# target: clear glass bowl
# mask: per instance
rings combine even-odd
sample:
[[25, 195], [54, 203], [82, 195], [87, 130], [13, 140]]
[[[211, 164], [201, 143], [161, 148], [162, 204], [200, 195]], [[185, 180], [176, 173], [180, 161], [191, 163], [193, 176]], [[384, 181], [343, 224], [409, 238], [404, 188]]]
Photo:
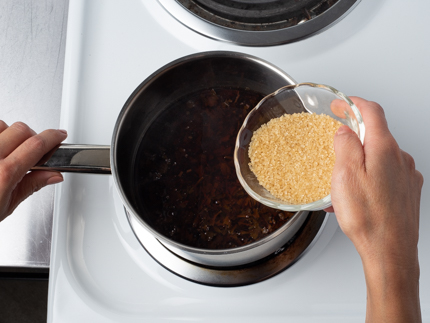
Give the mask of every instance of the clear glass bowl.
[[[277, 118], [285, 114], [289, 114], [305, 112], [328, 115], [346, 125], [350, 127], [358, 136], [363, 144], [365, 129], [361, 114], [350, 98], [330, 86], [311, 83], [301, 83], [294, 85], [289, 85], [281, 88], [275, 92], [264, 97], [248, 115], [245, 120], [237, 136], [234, 154], [234, 161], [237, 175], [241, 184], [249, 195], [261, 203], [270, 207], [286, 211], [314, 210], [321, 210], [331, 206], [331, 196], [329, 195], [319, 200], [306, 204], [289, 204], [275, 197], [262, 186], [259, 183], [256, 176], [251, 170], [249, 166], [250, 160], [248, 154], [248, 149], [253, 133], [262, 125], [274, 118]], [[336, 104], [336, 109], [331, 109], [331, 103], [335, 100], [340, 100], [344, 103]]]

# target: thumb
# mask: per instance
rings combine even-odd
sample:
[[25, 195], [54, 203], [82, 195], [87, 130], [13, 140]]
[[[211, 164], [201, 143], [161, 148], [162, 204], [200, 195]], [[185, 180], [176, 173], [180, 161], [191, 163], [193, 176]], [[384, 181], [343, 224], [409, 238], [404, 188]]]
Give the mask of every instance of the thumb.
[[9, 214], [13, 212], [18, 205], [24, 200], [35, 192], [48, 185], [59, 183], [63, 181], [63, 177], [60, 172], [48, 171], [32, 171], [24, 176], [18, 184], [12, 194], [10, 207]]
[[339, 128], [335, 135], [334, 140], [334, 147], [336, 159], [334, 168], [333, 175], [341, 168], [347, 166], [353, 166], [354, 168], [358, 168], [364, 165], [364, 153], [363, 146], [360, 140], [355, 132], [347, 126], [345, 125]]
[[347, 126], [344, 125], [339, 128], [334, 137], [335, 163], [332, 174], [331, 189], [332, 207], [325, 209], [326, 212], [336, 212], [341, 210], [345, 196], [345, 189], [349, 188], [348, 183], [354, 183], [354, 178], [358, 175], [364, 164], [364, 151], [360, 140], [356, 134]]

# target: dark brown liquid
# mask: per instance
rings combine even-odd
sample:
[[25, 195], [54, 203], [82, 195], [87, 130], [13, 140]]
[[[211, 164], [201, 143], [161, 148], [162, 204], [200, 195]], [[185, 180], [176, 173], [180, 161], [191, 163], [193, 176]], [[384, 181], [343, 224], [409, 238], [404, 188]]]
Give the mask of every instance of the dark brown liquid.
[[293, 213], [280, 211], [264, 206], [248, 196], [237, 179], [233, 159], [234, 146], [238, 130], [249, 111], [258, 103], [262, 96], [250, 90], [230, 89], [212, 89], [195, 93], [174, 104], [160, 115], [149, 128], [139, 148], [135, 178], [135, 186], [138, 193], [140, 206], [145, 212], [146, 220], [160, 233], [180, 243], [195, 247], [211, 249], [222, 249], [242, 246], [256, 241], [270, 234], [283, 225], [292, 217]]

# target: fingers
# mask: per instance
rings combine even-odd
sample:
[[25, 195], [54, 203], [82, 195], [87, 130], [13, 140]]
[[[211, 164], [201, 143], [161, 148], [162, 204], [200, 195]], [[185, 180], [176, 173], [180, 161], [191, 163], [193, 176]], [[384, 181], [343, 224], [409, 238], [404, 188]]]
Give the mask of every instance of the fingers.
[[378, 103], [370, 101], [357, 97], [351, 97], [351, 99], [357, 107], [362, 115], [366, 130], [366, 134], [369, 134], [369, 137], [373, 137], [391, 135], [391, 134], [388, 128], [388, 124], [386, 119], [384, 110]]
[[60, 172], [46, 171], [33, 171], [24, 176], [17, 186], [13, 192], [10, 203], [8, 215], [12, 213], [20, 203], [35, 192], [48, 185], [59, 183], [63, 181], [63, 177]]
[[[385, 116], [384, 110], [382, 108], [378, 103], [370, 101], [357, 97], [352, 96], [350, 98], [356, 106], [360, 112], [363, 118], [364, 123], [366, 128], [366, 133], [370, 133], [370, 137], [377, 136], [384, 134], [389, 133], [388, 126]], [[345, 111], [351, 110], [350, 109], [346, 101], [340, 100], [334, 100], [331, 104], [331, 109], [333, 113], [337, 116], [341, 118], [345, 118], [344, 110]]]
[[335, 135], [334, 140], [334, 147], [336, 158], [334, 169], [333, 173], [339, 173], [341, 166], [342, 168], [351, 166], [355, 169], [364, 165], [364, 152], [363, 147], [360, 140], [354, 131], [349, 128], [350, 127], [344, 125], [339, 128]]
[[0, 120], [0, 134], [9, 127], [8, 126], [3, 120]]
[[0, 120], [0, 221], [13, 212], [13, 211], [25, 198], [47, 185], [58, 183], [64, 180], [62, 176], [59, 172], [43, 171], [28, 172], [41, 158], [59, 144], [67, 137], [67, 133], [62, 130], [47, 130], [39, 134], [37, 134], [24, 123], [18, 122], [10, 126]]
[[3, 124], [0, 124], [0, 130], [4, 129], [0, 133], [0, 141], [2, 144], [0, 147], [0, 159], [4, 159], [13, 151], [26, 140], [32, 136], [37, 134], [29, 127], [25, 124], [21, 122], [17, 122], [13, 124], [9, 127], [3, 122]]
[[340, 99], [336, 99], [332, 101], [330, 107], [332, 112], [338, 117], [342, 119], [344, 119], [346, 118], [345, 111], [349, 111], [350, 109], [349, 104], [345, 101]]
[[332, 206], [324, 210], [327, 212], [342, 212], [342, 206], [348, 204], [344, 197], [345, 191], [349, 186], [354, 185], [355, 179], [357, 176], [365, 172], [365, 156], [362, 144], [356, 133], [347, 126], [343, 125], [337, 131], [334, 138], [334, 147], [336, 158], [332, 175], [331, 188]]
[[322, 210], [326, 211], [324, 212], [333, 213], [334, 211], [334, 210], [333, 206], [331, 206]]
[[424, 181], [423, 176], [416, 168], [415, 162], [412, 156], [406, 152], [402, 150], [401, 149], [401, 153], [404, 163], [409, 170], [410, 174], [411, 177], [415, 178], [417, 185], [417, 187], [421, 190]]
[[[398, 145], [388, 128], [388, 126], [384, 111], [380, 105], [374, 102], [357, 97], [350, 97], [353, 102], [359, 110], [362, 116], [364, 122], [366, 135], [365, 136], [363, 145], [366, 156], [366, 166], [373, 166], [382, 165], [381, 159], [389, 159], [398, 157], [400, 152]], [[332, 110], [337, 116], [349, 108], [345, 107], [346, 102], [339, 100], [332, 101]]]
[[[22, 143], [5, 158], [1, 160], [0, 177], [1, 182], [13, 186], [20, 181], [27, 172], [33, 166], [47, 153], [63, 141], [67, 136], [67, 132], [60, 130], [51, 130], [53, 129], [44, 131], [40, 134], [32, 136], [27, 139]], [[12, 127], [12, 126], [0, 134], [1, 136]]]

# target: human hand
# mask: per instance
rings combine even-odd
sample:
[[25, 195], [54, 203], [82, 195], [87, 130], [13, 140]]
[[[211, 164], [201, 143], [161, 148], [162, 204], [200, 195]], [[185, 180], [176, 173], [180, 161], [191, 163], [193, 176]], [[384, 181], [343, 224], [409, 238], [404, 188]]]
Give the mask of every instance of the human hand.
[[63, 181], [62, 173], [51, 171], [29, 171], [42, 157], [59, 144], [67, 137], [67, 133], [63, 130], [46, 130], [38, 135], [25, 124], [20, 122], [15, 123], [9, 127], [6, 123], [0, 120], [0, 221], [9, 216], [23, 200], [46, 185], [54, 184]]
[[[376, 103], [355, 97], [352, 99], [361, 112], [366, 129], [363, 146], [355, 133], [346, 126], [342, 126], [335, 135], [334, 144], [336, 160], [333, 172], [331, 189], [332, 207], [325, 211], [334, 211], [341, 228], [354, 244], [362, 259], [368, 292], [368, 303], [367, 320], [378, 322], [419, 322], [420, 318], [418, 291], [419, 269], [417, 248], [421, 189], [423, 184], [423, 177], [415, 168], [414, 160], [410, 155], [401, 150], [389, 130], [383, 109]], [[332, 106], [332, 110], [336, 110], [336, 106]]]

